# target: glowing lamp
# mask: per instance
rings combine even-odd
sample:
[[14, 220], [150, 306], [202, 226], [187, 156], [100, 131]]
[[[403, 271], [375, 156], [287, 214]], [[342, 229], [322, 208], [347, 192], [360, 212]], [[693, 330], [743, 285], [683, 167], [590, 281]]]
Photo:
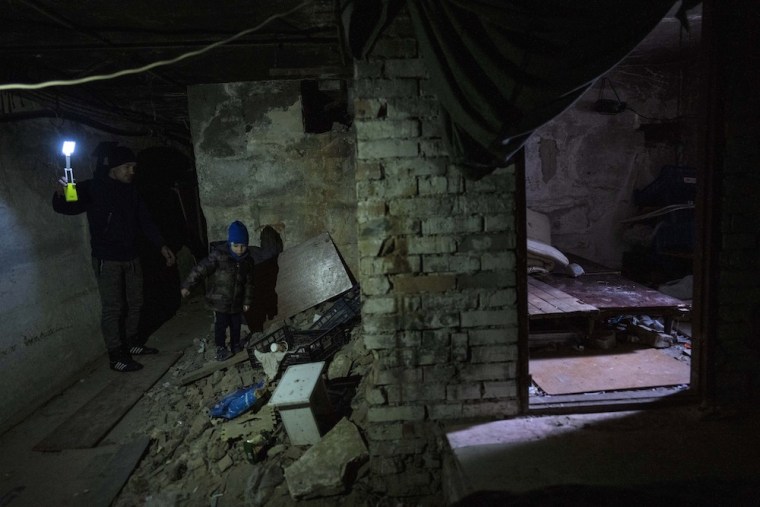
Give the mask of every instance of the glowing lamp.
[[64, 195], [67, 202], [77, 201], [78, 197], [72, 169], [70, 166], [70, 158], [75, 149], [75, 141], [64, 141], [62, 148], [62, 152], [66, 158], [65, 176], [66, 184]]

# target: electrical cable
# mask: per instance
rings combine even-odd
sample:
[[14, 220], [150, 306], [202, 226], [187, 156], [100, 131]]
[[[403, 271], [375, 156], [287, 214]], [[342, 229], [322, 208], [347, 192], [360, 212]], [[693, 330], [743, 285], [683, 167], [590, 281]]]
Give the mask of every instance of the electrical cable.
[[159, 61], [137, 68], [123, 70], [108, 74], [91, 76], [83, 78], [71, 80], [55, 80], [32, 84], [15, 83], [11, 84], [0, 85], [0, 90], [12, 90], [16, 89], [25, 90], [30, 90], [46, 88], [56, 86], [69, 86], [82, 84], [97, 81], [109, 80], [123, 76], [146, 72], [157, 67], [174, 64], [191, 57], [198, 56], [222, 45], [259, 30], [277, 18], [288, 16], [313, 2], [306, 0], [292, 9], [283, 13], [275, 14], [271, 16], [257, 26], [244, 30], [226, 39], [218, 41], [198, 50], [193, 51], [182, 54], [172, 59]]

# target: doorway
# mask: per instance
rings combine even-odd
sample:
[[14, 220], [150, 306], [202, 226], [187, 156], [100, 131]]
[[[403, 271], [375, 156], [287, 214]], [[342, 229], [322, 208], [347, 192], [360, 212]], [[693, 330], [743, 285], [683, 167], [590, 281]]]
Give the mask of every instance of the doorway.
[[[690, 35], [684, 35], [679, 25], [667, 19], [627, 58], [595, 83], [572, 107], [533, 133], [524, 150], [523, 170], [518, 170], [518, 188], [524, 191], [522, 209], [525, 213], [526, 275], [519, 283], [526, 297], [524, 312], [526, 341], [521, 350], [526, 359], [525, 372], [529, 381], [526, 406], [532, 411], [546, 407], [625, 404], [691, 396], [699, 373], [697, 361], [692, 359], [692, 347], [699, 341], [691, 327], [696, 217], [701, 204], [696, 200], [696, 184], [703, 162], [698, 140], [701, 78], [697, 64], [700, 16], [693, 19]], [[611, 95], [619, 107], [603, 109]], [[663, 59], [664, 52], [677, 58]]]

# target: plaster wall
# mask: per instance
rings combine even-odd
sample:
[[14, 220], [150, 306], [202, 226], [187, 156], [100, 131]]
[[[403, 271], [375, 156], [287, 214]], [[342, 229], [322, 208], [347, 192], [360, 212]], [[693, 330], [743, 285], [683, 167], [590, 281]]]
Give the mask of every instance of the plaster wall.
[[240, 220], [248, 226], [252, 245], [259, 245], [259, 232], [265, 225], [272, 225], [279, 233], [286, 249], [328, 231], [352, 273], [357, 271], [356, 236], [356, 198], [354, 180], [354, 135], [348, 128], [335, 124], [332, 131], [319, 134], [304, 133], [299, 81], [257, 82], [197, 85], [189, 88], [188, 97], [201, 203], [207, 223], [209, 241], [226, 240], [226, 229], [233, 220]]
[[66, 388], [77, 371], [103, 354], [105, 349], [100, 329], [100, 305], [90, 259], [89, 233], [85, 216], [63, 216], [52, 211], [51, 200], [58, 178], [64, 175], [65, 158], [60, 153], [62, 139], [67, 138], [77, 140], [77, 147], [71, 162], [76, 179], [88, 179], [92, 174], [94, 159], [89, 156], [100, 141], [117, 141], [134, 144], [134, 139], [121, 140], [69, 122], [53, 123], [45, 118], [0, 125], [0, 231], [0, 331], [0, 432], [4, 431], [51, 397]]
[[[641, 213], [633, 200], [634, 189], [642, 189], [656, 178], [663, 165], [685, 165], [699, 169], [702, 165], [698, 140], [697, 121], [700, 104], [700, 74], [693, 58], [664, 63], [646, 63], [633, 54], [605, 76], [609, 81], [603, 82], [601, 78], [567, 110], [534, 132], [526, 144], [526, 199], [528, 208], [547, 214], [551, 219], [553, 244], [558, 248], [614, 268], [621, 268], [623, 252], [629, 249], [632, 239], [625, 234], [629, 227], [619, 221]], [[593, 104], [600, 98], [615, 99], [615, 93], [631, 108], [615, 115], [597, 113]], [[677, 118], [681, 119], [676, 127], [664, 129], [668, 136], [654, 137], [643, 132], [649, 124], [662, 125], [664, 120]]]

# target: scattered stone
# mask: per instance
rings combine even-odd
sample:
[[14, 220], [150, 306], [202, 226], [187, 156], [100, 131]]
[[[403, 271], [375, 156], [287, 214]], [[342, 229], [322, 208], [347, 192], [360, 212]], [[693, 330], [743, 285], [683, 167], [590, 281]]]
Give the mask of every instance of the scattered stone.
[[355, 479], [359, 468], [369, 458], [368, 451], [357, 427], [344, 418], [316, 444], [307, 450], [300, 459], [285, 469], [285, 475], [289, 492], [294, 499], [311, 498], [335, 495], [345, 492]]
[[233, 461], [231, 457], [227, 454], [225, 454], [217, 463], [220, 472], [222, 473], [232, 466], [233, 465]]

